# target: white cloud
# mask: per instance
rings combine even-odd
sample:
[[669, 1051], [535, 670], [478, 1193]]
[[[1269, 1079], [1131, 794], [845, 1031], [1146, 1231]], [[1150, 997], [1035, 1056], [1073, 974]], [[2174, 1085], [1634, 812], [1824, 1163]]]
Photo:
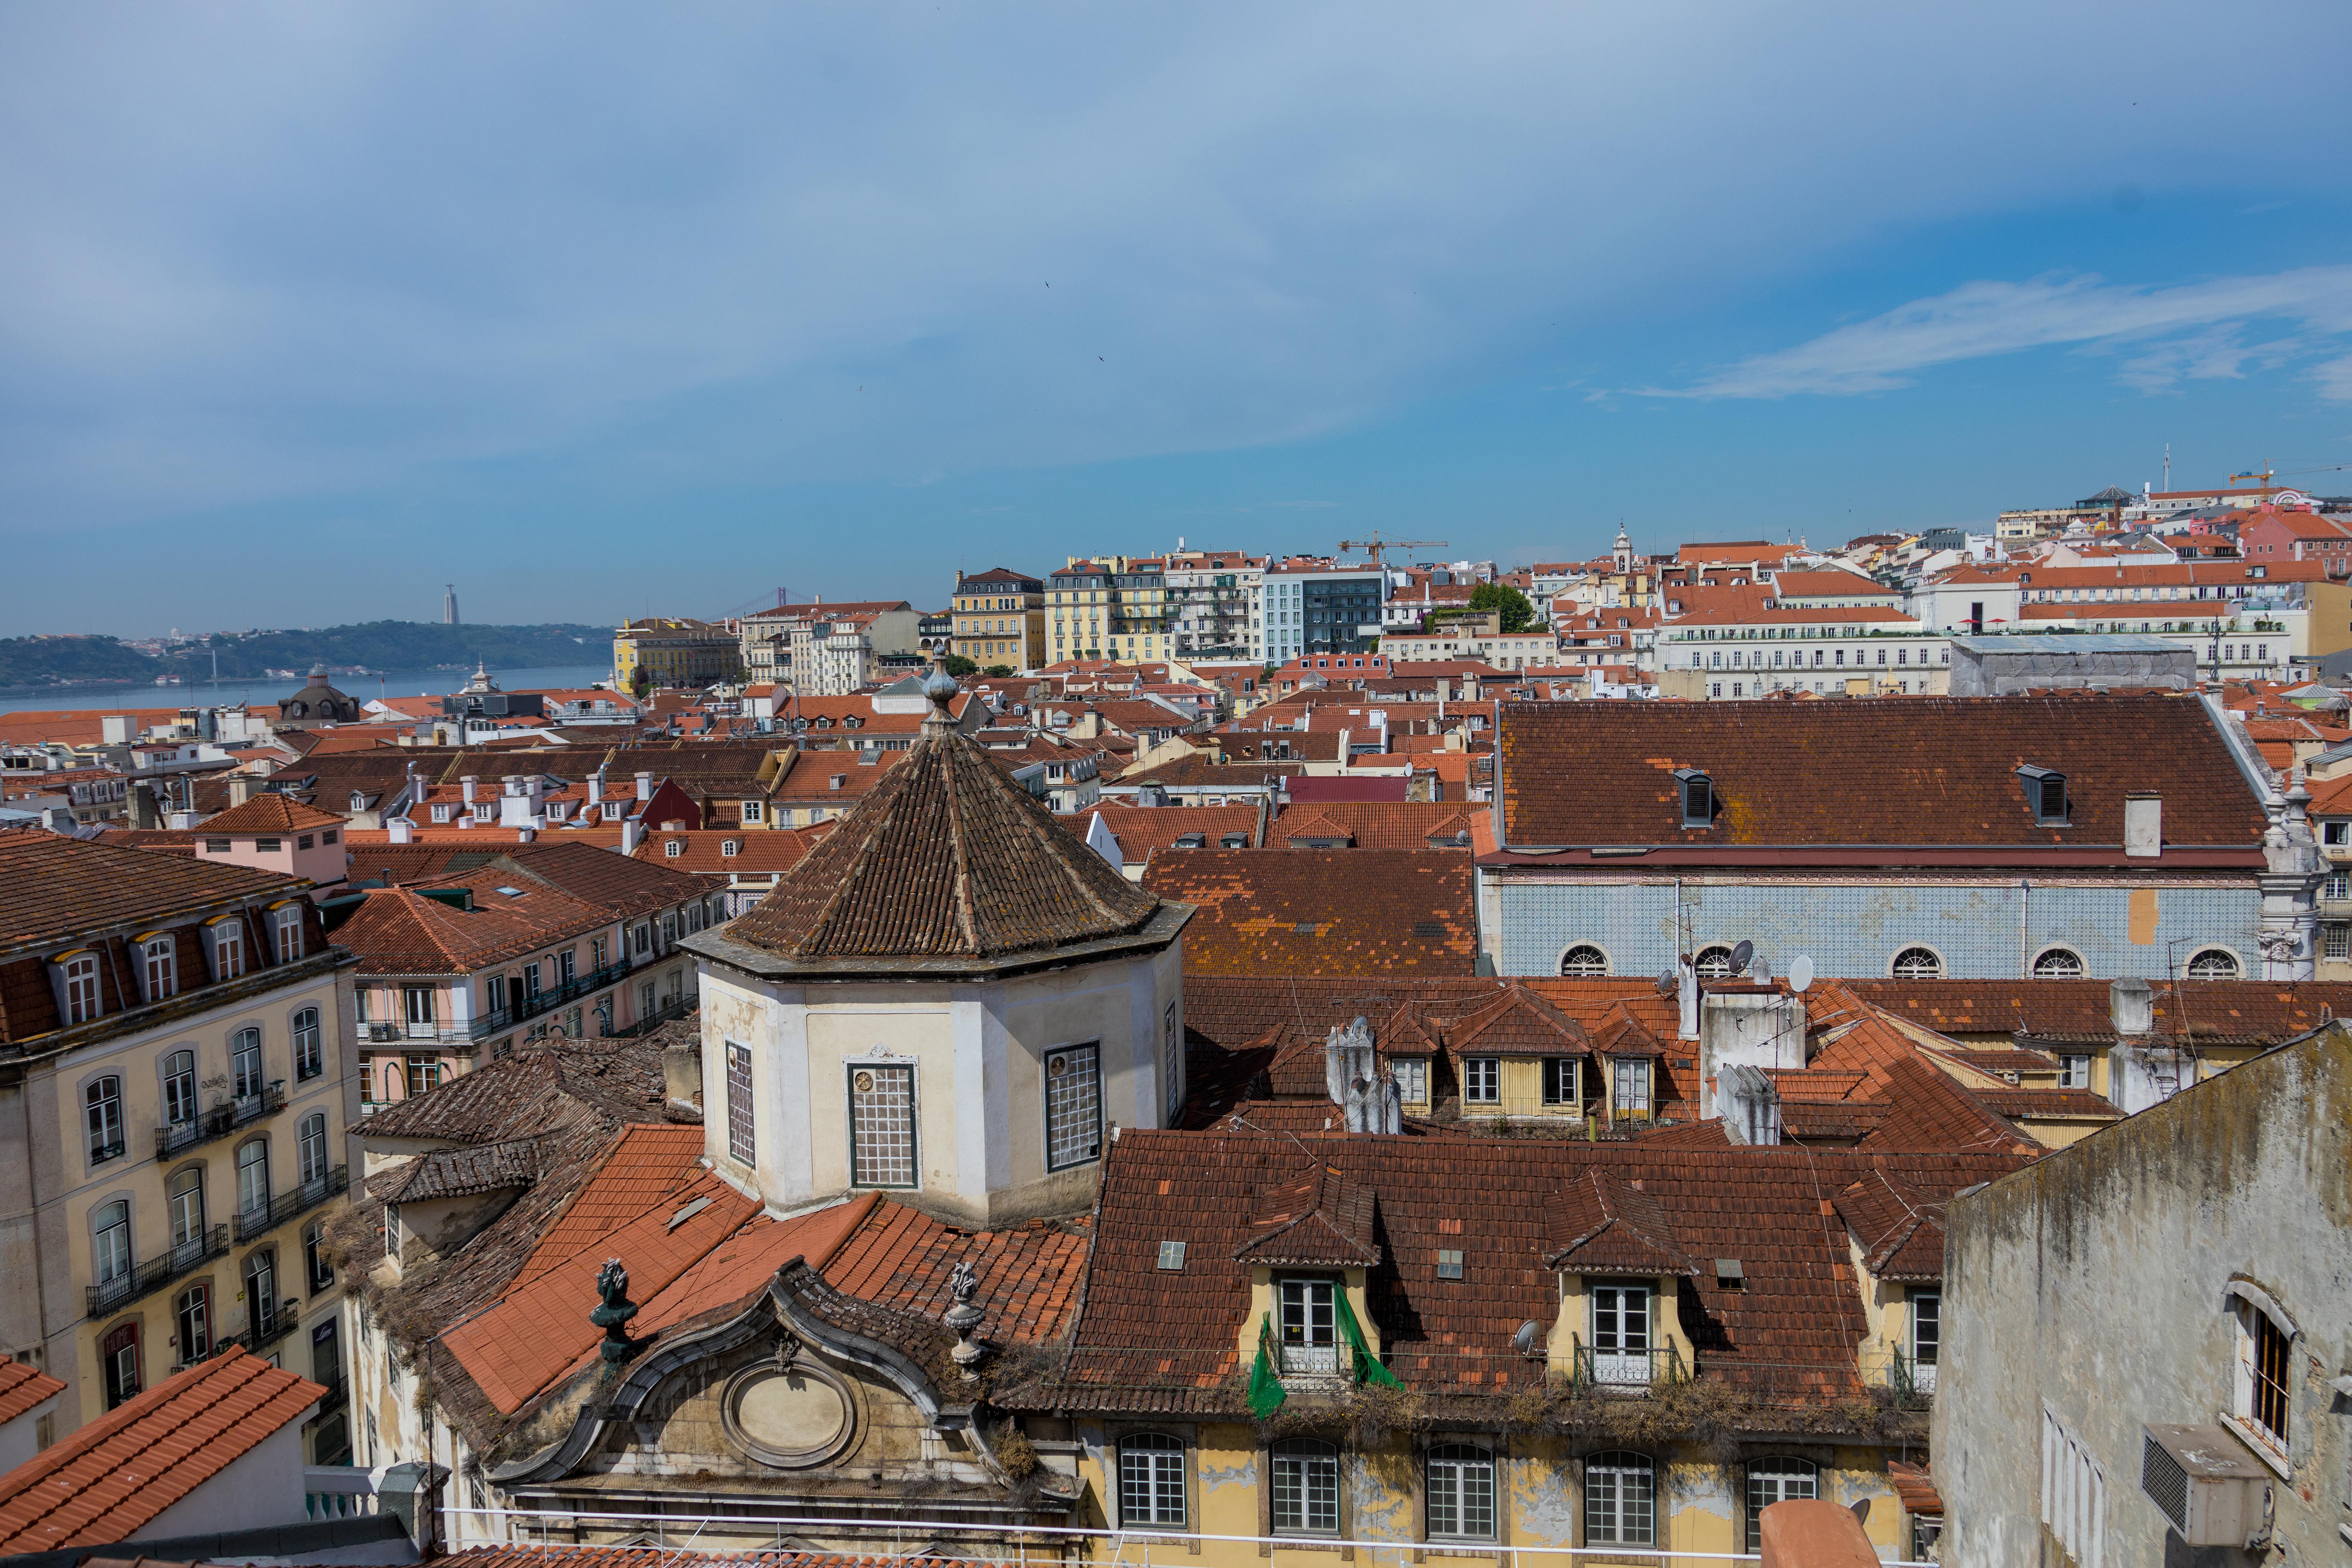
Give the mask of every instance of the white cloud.
[[2095, 277], [2042, 279], [2025, 282], [1978, 281], [1831, 331], [1793, 348], [1751, 357], [1701, 378], [1685, 388], [1642, 388], [1649, 395], [1702, 398], [1775, 398], [1801, 395], [1846, 395], [1891, 390], [1910, 384], [1913, 374], [1934, 366], [2056, 345], [2112, 345], [2165, 340], [2122, 367], [2126, 383], [2150, 391], [2169, 387], [2184, 378], [2237, 376], [2249, 358], [2275, 364], [2300, 349], [2294, 342], [2242, 347], [2238, 328], [2253, 321], [2294, 321], [2309, 334], [2332, 336], [2352, 331], [2352, 266], [2327, 266], [2156, 289], [2112, 285]]

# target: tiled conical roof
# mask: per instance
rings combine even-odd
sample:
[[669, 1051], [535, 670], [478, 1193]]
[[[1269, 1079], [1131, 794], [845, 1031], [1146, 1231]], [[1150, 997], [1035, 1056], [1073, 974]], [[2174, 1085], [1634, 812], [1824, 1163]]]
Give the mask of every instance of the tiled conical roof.
[[[727, 938], [791, 959], [894, 958], [988, 959], [1137, 933], [1162, 906], [1060, 825], [977, 745], [935, 714], [905, 760], [892, 768], [849, 816], [754, 908], [724, 929]], [[953, 684], [932, 678], [951, 695]]]

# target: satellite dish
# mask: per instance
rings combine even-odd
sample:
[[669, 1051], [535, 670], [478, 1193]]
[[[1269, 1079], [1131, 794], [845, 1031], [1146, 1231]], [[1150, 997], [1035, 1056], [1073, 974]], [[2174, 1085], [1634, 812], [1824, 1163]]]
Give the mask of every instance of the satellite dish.
[[1676, 992], [1679, 982], [1679, 974], [1676, 967], [1669, 967], [1661, 973], [1656, 981], [1657, 991], [1662, 995], [1672, 995]]
[[1512, 1342], [1515, 1349], [1523, 1355], [1533, 1353], [1540, 1330], [1537, 1321], [1530, 1320], [1524, 1322], [1517, 1331]]
[[1801, 955], [1792, 961], [1788, 973], [1788, 982], [1792, 992], [1801, 994], [1808, 989], [1814, 976], [1814, 966], [1809, 956]]
[[1730, 957], [1730, 973], [1735, 975], [1745, 973], [1754, 954], [1754, 946], [1751, 941], [1742, 940], [1733, 949]]

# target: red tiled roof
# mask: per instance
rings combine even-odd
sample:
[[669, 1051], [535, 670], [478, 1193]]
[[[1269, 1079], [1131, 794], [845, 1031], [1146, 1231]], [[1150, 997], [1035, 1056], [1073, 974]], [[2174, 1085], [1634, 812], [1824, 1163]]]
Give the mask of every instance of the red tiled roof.
[[275, 835], [320, 828], [339, 828], [345, 825], [343, 816], [317, 809], [282, 794], [266, 793], [254, 795], [243, 805], [231, 807], [203, 820], [203, 831], [213, 836], [242, 834]]
[[14, 1357], [0, 1356], [0, 1426], [17, 1418], [65, 1390], [66, 1383]]
[[[797, 865], [836, 823], [829, 821], [799, 829], [746, 828], [703, 828], [649, 832], [635, 851], [635, 858], [656, 861], [667, 868], [708, 876], [756, 876], [785, 871]], [[672, 843], [679, 847], [677, 854], [669, 852]]]
[[1145, 872], [1143, 888], [1161, 898], [1198, 907], [1185, 937], [1185, 969], [1190, 973], [1398, 976], [1470, 974], [1475, 958], [1471, 858], [1444, 850], [1365, 850], [1342, 855], [1315, 850], [1203, 850], [1155, 854]]
[[1304, 839], [1338, 837], [1358, 849], [1413, 849], [1450, 847], [1458, 833], [1466, 849], [1471, 807], [1457, 803], [1332, 801], [1296, 804], [1277, 818], [1268, 837], [1275, 844], [1305, 848]]
[[[1856, 995], [1906, 1019], [1944, 1035], [2018, 1035], [2050, 1045], [2105, 1043], [2116, 1039], [2109, 980], [2026, 979], [2000, 981], [1852, 980], [1840, 983]], [[2352, 1017], [2352, 984], [2332, 982], [2213, 981], [2150, 982], [2156, 1038], [2187, 1038], [2201, 1044], [2269, 1044], [2283, 1040], [2336, 1018]]]
[[[2165, 862], [2189, 847], [2257, 855], [2266, 818], [2252, 790], [2200, 703], [2170, 695], [2074, 695], [2062, 698], [1894, 699], [1843, 703], [1580, 702], [1505, 706], [1500, 745], [1507, 847], [1647, 845], [1726, 851], [1754, 847], [1935, 846], [1941, 854], [2026, 846], [2120, 857], [2126, 794], [2155, 790], [2164, 796]], [[2067, 777], [2072, 826], [2038, 826], [2016, 768], [2028, 763], [2058, 771]], [[1717, 801], [1711, 828], [1683, 828], [1675, 769], [1705, 771]]]
[[299, 890], [309, 883], [272, 872], [141, 849], [79, 840], [39, 829], [0, 830], [0, 947], [37, 944], [128, 921], [152, 919]]
[[21, 1553], [123, 1541], [313, 1406], [328, 1391], [295, 1373], [272, 1366], [238, 1347], [189, 1367], [79, 1429], [0, 1479], [0, 1552]]
[[936, 1559], [904, 1553], [863, 1555], [785, 1550], [696, 1549], [687, 1546], [588, 1546], [562, 1544], [514, 1543], [472, 1547], [430, 1560], [435, 1568], [905, 1568], [908, 1564], [936, 1563], [945, 1568], [990, 1563], [991, 1560], [964, 1557]]
[[1056, 819], [1082, 838], [1097, 815], [1118, 842], [1123, 859], [1131, 864], [1146, 863], [1156, 850], [1174, 848], [1177, 838], [1192, 832], [1202, 835], [1204, 847], [1220, 848], [1223, 837], [1234, 833], [1244, 835], [1249, 847], [1257, 847], [1258, 805], [1150, 807], [1097, 805]]

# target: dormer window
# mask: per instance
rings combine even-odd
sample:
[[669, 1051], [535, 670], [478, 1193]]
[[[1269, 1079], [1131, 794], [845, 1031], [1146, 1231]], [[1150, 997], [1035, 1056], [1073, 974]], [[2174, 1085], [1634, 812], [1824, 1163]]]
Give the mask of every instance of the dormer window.
[[1715, 804], [1711, 778], [1704, 771], [1685, 768], [1674, 770], [1674, 776], [1680, 789], [1681, 826], [1686, 828], [1711, 829]]
[[1328, 1279], [1290, 1279], [1278, 1282], [1280, 1370], [1286, 1373], [1330, 1374], [1339, 1371], [1334, 1300], [1336, 1283]]
[[1652, 1352], [1653, 1291], [1645, 1283], [1593, 1285], [1590, 1297], [1590, 1326], [1591, 1340], [1590, 1372], [1591, 1383], [1603, 1387], [1646, 1387], [1653, 1382]]
[[2037, 826], [2070, 826], [2066, 776], [2063, 773], [2032, 764], [2023, 764], [2016, 770], [2024, 784], [2029, 804], [2034, 811]]

